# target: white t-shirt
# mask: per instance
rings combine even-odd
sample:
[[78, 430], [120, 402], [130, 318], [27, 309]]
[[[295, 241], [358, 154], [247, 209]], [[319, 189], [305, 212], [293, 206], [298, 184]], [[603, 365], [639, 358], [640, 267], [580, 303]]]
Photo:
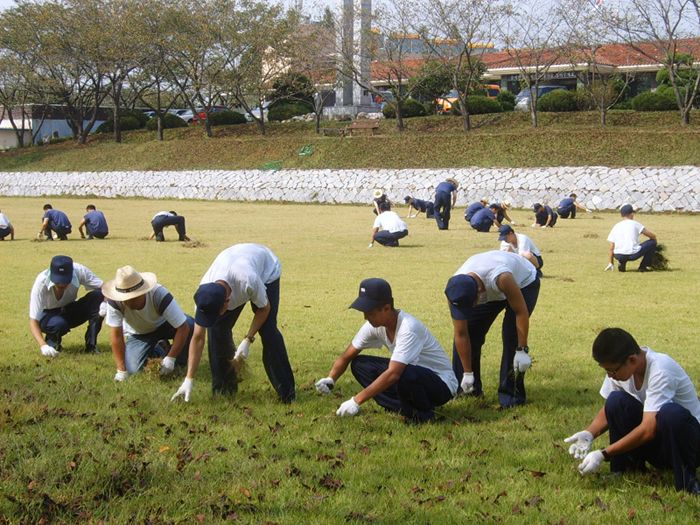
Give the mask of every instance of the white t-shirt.
[[385, 211], [378, 215], [375, 219], [373, 227], [382, 230], [386, 230], [392, 233], [404, 231], [408, 229], [406, 223], [400, 218], [398, 214], [392, 211]]
[[281, 266], [279, 260], [271, 250], [264, 245], [248, 243], [235, 245], [222, 251], [216, 258], [201, 280], [200, 284], [210, 283], [219, 280], [226, 282], [231, 288], [232, 292], [227, 310], [232, 310], [250, 301], [260, 308], [267, 306], [268, 302], [265, 285], [273, 282], [280, 278], [281, 272]]
[[176, 215], [168, 211], [160, 211], [154, 215], [152, 220], [154, 220], [158, 217], [161, 216], [174, 216]]
[[634, 254], [640, 250], [639, 237], [644, 229], [643, 224], [631, 219], [624, 219], [614, 225], [607, 239], [609, 242], [614, 243], [614, 254], [628, 255]]
[[519, 233], [515, 233], [517, 240], [517, 247], [504, 240], [501, 242], [500, 251], [514, 252], [520, 255], [527, 251], [531, 252], [534, 256], [541, 256], [541, 253], [539, 249], [527, 235]]
[[381, 348], [385, 346], [392, 352], [390, 360], [409, 365], [421, 366], [429, 369], [438, 375], [454, 396], [457, 392], [458, 384], [450, 362], [439, 342], [434, 337], [423, 323], [404, 311], [399, 311], [394, 341], [389, 341], [385, 327], [373, 327], [368, 321], [363, 325], [352, 340], [352, 346], [359, 350], [370, 348]]
[[673, 402], [685, 408], [700, 422], [700, 402], [693, 384], [689, 377], [682, 367], [668, 355], [661, 353], [657, 353], [647, 347], [641, 347], [646, 354], [646, 368], [644, 380], [640, 390], [635, 387], [633, 376], [625, 381], [619, 381], [606, 376], [600, 391], [601, 396], [606, 399], [614, 391], [625, 391], [642, 403], [644, 412], [658, 412], [663, 405], [669, 402]]
[[9, 219], [4, 213], [0, 212], [0, 228], [8, 228], [11, 224], [10, 220]]
[[158, 329], [163, 323], [168, 322], [172, 327], [177, 328], [186, 322], [186, 316], [178, 304], [173, 298], [162, 314], [158, 314], [158, 307], [163, 299], [169, 292], [164, 286], [158, 285], [145, 294], [146, 302], [143, 308], [139, 310], [131, 309], [120, 303], [121, 309], [115, 308], [108, 302], [107, 314], [104, 320], [108, 326], [117, 328], [121, 326], [126, 334], [146, 334], [151, 333]]
[[39, 321], [43, 316], [43, 311], [47, 309], [59, 308], [74, 302], [77, 298], [78, 291], [81, 285], [89, 291], [101, 288], [103, 281], [85, 266], [74, 262], [74, 268], [72, 281], [64, 291], [63, 295], [60, 300], [57, 300], [53, 289], [55, 285], [50, 279], [50, 270], [45, 270], [39, 273], [36, 278], [30, 294], [29, 318]]
[[454, 275], [460, 275], [472, 272], [479, 276], [486, 288], [487, 302], [505, 300], [505, 295], [498, 287], [496, 282], [499, 275], [508, 272], [512, 274], [516, 283], [521, 290], [536, 280], [537, 274], [535, 267], [528, 261], [515, 253], [500, 251], [489, 251], [474, 255], [468, 259], [457, 271]]

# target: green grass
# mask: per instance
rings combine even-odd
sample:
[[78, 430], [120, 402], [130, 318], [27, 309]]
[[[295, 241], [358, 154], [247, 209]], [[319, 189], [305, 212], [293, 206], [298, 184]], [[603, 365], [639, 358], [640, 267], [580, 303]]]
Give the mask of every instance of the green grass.
[[[461, 118], [453, 116], [434, 116], [406, 120], [408, 129], [401, 134], [395, 129], [395, 121], [383, 121], [378, 136], [335, 137], [315, 135], [313, 123], [270, 123], [267, 136], [260, 136], [253, 124], [215, 128], [213, 138], [206, 138], [200, 126], [166, 131], [166, 141], [156, 141], [154, 132], [140, 131], [126, 133], [123, 144], [113, 143], [111, 135], [93, 136], [86, 146], [78, 146], [70, 141], [26, 150], [0, 153], [0, 171], [72, 171], [206, 169], [257, 169], [269, 162], [281, 161], [282, 167], [291, 169], [332, 168], [417, 168], [573, 166], [597, 165], [618, 166], [667, 166], [700, 164], [700, 130], [696, 118], [689, 127], [681, 127], [675, 112], [639, 113], [628, 111], [612, 111], [606, 128], [599, 127], [596, 113], [540, 114], [540, 128], [532, 129], [528, 114], [514, 113], [474, 116], [475, 129], [467, 134], [461, 131]], [[313, 155], [300, 157], [297, 151], [308, 143], [314, 147]], [[334, 121], [323, 126], [345, 126]]]
[[[42, 199], [10, 198], [1, 203], [14, 222], [19, 240], [1, 243], [3, 281], [0, 297], [0, 523], [215, 523], [228, 521], [244, 523], [529, 523], [699, 523], [700, 501], [674, 492], [669, 473], [612, 478], [604, 474], [581, 479], [561, 440], [586, 425], [601, 404], [598, 390], [604, 374], [589, 357], [592, 340], [602, 327], [616, 325], [629, 329], [641, 343], [674, 356], [699, 386], [700, 356], [697, 351], [697, 325], [700, 239], [687, 233], [698, 229], [698, 216], [644, 215], [638, 218], [665, 243], [673, 271], [653, 274], [606, 273], [607, 233], [619, 217], [603, 213], [560, 222], [553, 230], [522, 228], [543, 250], [545, 276], [529, 333], [534, 365], [528, 376], [528, 405], [512, 410], [497, 410], [496, 390], [500, 351], [499, 319], [489, 335], [483, 353], [484, 401], [455, 399], [439, 411], [445, 420], [422, 426], [407, 426], [369, 401], [356, 418], [336, 418], [336, 407], [360, 389], [348, 372], [328, 398], [317, 394], [312, 383], [327, 373], [334, 358], [345, 348], [363, 321], [360, 313], [348, 309], [362, 277], [382, 276], [392, 283], [397, 305], [422, 320], [447, 349], [451, 344], [451, 323], [442, 290], [447, 279], [470, 254], [497, 247], [496, 233], [479, 234], [467, 229], [459, 209], [451, 230], [439, 233], [434, 223], [423, 218], [409, 221], [410, 234], [400, 249], [366, 248], [373, 219], [369, 207], [317, 206], [181, 201], [105, 200], [94, 202], [106, 213], [113, 233], [107, 241], [31, 242], [40, 222]], [[181, 378], [163, 381], [143, 373], [116, 385], [106, 329], [99, 336], [100, 356], [81, 354], [82, 327], [65, 337], [63, 355], [52, 361], [42, 358], [27, 328], [28, 293], [35, 277], [56, 253], [67, 253], [106, 279], [125, 263], [156, 274], [189, 313], [198, 281], [220, 249], [246, 240], [268, 244], [283, 263], [280, 321], [297, 381], [298, 400], [289, 406], [279, 403], [263, 372], [258, 341], [251, 347], [251, 377], [242, 383], [236, 399], [212, 397], [206, 352], [190, 404], [168, 402]], [[153, 212], [172, 208], [187, 217], [189, 235], [206, 245], [186, 249], [167, 229], [168, 243], [145, 242]], [[52, 203], [77, 221], [87, 200], [53, 198]], [[233, 332], [239, 341], [252, 316], [247, 308]], [[512, 215], [519, 224], [530, 224], [531, 212], [517, 209]]]

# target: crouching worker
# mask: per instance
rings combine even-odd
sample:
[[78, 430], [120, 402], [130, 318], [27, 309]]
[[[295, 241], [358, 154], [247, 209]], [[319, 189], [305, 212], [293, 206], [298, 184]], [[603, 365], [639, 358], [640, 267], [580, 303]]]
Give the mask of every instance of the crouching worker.
[[[620, 473], [633, 470], [644, 470], [646, 461], [657, 468], [669, 468], [673, 470], [676, 491], [684, 490], [696, 495], [700, 494], [700, 487], [695, 472], [700, 463], [700, 402], [692, 382], [681, 366], [669, 356], [638, 345], [633, 336], [621, 328], [607, 328], [600, 332], [593, 344], [592, 353], [594, 359], [607, 374], [600, 391], [605, 403], [587, 428], [564, 440], [570, 444], [569, 453], [576, 458], [584, 460], [577, 466], [581, 474], [586, 475], [597, 471], [605, 461], [609, 461], [611, 471]], [[609, 430], [610, 446], [590, 452], [592, 440]]]
[[375, 241], [384, 246], [389, 247], [399, 247], [399, 240], [409, 235], [406, 223], [395, 212], [391, 211], [389, 203], [384, 203], [379, 206], [380, 213], [374, 220], [370, 243], [368, 247], [371, 248]]
[[[335, 383], [350, 365], [352, 374], [364, 389], [341, 405], [335, 414], [339, 416], [353, 416], [358, 413], [362, 404], [372, 398], [383, 408], [400, 414], [409, 422], [425, 422], [434, 418], [434, 408], [448, 402], [456, 394], [458, 385], [449, 360], [440, 344], [425, 326], [413, 316], [395, 308], [391, 288], [387, 281], [377, 278], [364, 279], [360, 284], [358, 297], [350, 307], [362, 312], [366, 321], [342, 355], [336, 359], [327, 377], [315, 382], [316, 389], [323, 394], [329, 394]], [[385, 346], [391, 351], [391, 357], [361, 356], [361, 351], [368, 348], [380, 348]]]
[[[106, 282], [101, 289], [107, 301], [106, 323], [111, 329], [110, 337], [113, 356], [117, 366], [115, 381], [122, 381], [143, 368], [148, 358], [162, 358], [160, 369], [161, 376], [173, 373], [176, 363], [183, 366], [187, 365], [188, 349], [194, 326], [194, 319], [184, 313], [169, 291], [157, 282], [156, 274], [148, 272], [138, 273], [131, 265], [117, 269], [116, 279]], [[172, 346], [168, 341], [172, 339]]]

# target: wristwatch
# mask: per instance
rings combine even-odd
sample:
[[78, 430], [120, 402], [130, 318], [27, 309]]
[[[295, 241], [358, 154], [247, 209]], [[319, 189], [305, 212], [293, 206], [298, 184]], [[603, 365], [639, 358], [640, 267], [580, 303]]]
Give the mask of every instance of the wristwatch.
[[516, 349], [516, 351], [522, 351], [526, 353], [527, 355], [529, 352], [529, 347], [527, 346], [518, 346]]
[[602, 449], [601, 452], [603, 457], [605, 461], [610, 461], [610, 456], [606, 450], [607, 449]]
[[255, 338], [254, 336], [249, 336], [251, 337], [246, 336], [246, 339], [252, 344], [254, 342]]

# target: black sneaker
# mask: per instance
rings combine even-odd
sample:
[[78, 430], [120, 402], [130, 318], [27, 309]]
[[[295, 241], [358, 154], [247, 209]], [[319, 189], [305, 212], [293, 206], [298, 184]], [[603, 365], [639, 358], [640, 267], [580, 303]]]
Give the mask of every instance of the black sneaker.
[[648, 267], [641, 266], [638, 268], [638, 272], [650, 272], [652, 268]]
[[100, 354], [100, 352], [97, 346], [95, 345], [86, 345], [85, 350], [84, 348], [84, 353], [93, 354]]
[[700, 495], [700, 484], [697, 479], [694, 479], [693, 481], [688, 484], [685, 490], [689, 493], [696, 496]]

